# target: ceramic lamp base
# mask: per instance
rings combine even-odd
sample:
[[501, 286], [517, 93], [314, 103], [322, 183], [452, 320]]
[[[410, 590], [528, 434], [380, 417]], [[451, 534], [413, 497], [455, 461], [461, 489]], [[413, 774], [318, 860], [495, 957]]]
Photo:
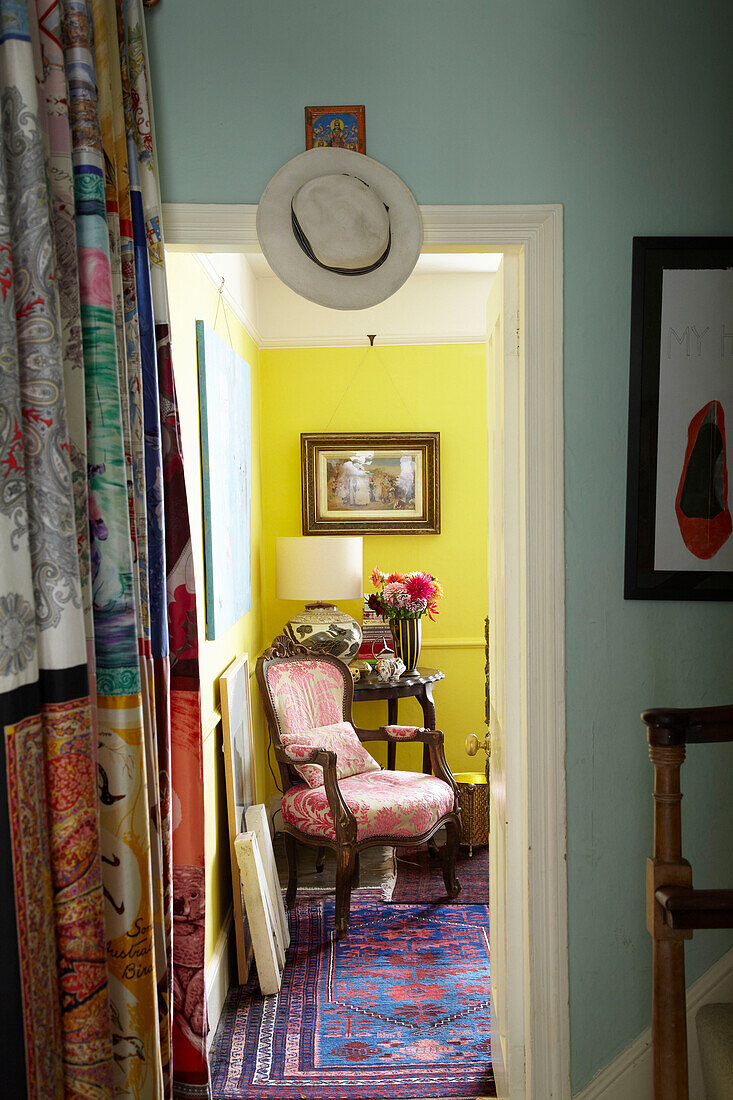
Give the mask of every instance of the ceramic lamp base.
[[332, 605], [321, 604], [306, 606], [305, 610], [293, 616], [285, 626], [285, 632], [298, 644], [304, 645], [310, 652], [330, 654], [349, 664], [357, 654], [362, 640], [362, 631], [357, 621]]

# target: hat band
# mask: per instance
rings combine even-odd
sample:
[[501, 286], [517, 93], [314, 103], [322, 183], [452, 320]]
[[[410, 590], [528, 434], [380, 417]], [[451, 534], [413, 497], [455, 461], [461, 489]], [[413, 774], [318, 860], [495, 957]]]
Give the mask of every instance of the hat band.
[[[360, 268], [342, 268], [325, 264], [317, 258], [299, 222], [291, 199], [291, 217], [293, 232], [298, 243], [307, 256], [317, 265], [324, 270], [341, 275], [352, 276], [358, 276], [367, 274], [379, 268], [385, 261], [389, 254], [391, 246], [391, 226], [390, 226], [387, 244], [383, 253], [375, 262], [368, 266]], [[384, 204], [387, 211], [389, 207]]]

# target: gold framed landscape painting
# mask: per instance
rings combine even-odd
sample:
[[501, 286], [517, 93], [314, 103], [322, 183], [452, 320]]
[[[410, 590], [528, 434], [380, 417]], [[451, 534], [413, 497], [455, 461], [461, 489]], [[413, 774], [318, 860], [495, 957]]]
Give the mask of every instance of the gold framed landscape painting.
[[361, 534], [440, 533], [440, 436], [438, 432], [421, 433], [302, 433], [301, 438], [303, 522], [303, 534]]

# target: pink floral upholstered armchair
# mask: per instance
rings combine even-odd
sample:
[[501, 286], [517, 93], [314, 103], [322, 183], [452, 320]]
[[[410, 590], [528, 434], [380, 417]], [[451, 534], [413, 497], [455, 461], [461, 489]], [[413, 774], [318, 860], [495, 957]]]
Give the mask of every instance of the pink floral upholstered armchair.
[[[358, 876], [359, 851], [373, 845], [418, 846], [427, 842], [444, 825], [447, 843], [439, 850], [448, 897], [455, 898], [461, 890], [455, 874], [461, 824], [457, 789], [444, 757], [442, 732], [407, 726], [386, 726], [374, 731], [355, 727], [352, 719], [353, 681], [346, 665], [335, 657], [313, 654], [281, 634], [258, 661], [256, 673], [283, 784], [282, 812], [289, 872], [286, 900], [289, 909], [294, 905], [297, 887], [296, 840], [321, 849], [329, 847], [336, 852], [336, 930], [339, 940], [347, 936], [352, 882]], [[428, 746], [433, 775], [383, 770], [364, 747], [363, 741], [419, 741]]]

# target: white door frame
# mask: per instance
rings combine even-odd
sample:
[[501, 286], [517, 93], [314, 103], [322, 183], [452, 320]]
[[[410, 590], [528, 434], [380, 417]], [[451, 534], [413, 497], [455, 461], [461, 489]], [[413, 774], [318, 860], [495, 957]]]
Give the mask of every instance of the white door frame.
[[[523, 959], [511, 958], [506, 995], [523, 1006], [525, 1066], [513, 1071], [507, 1095], [535, 1100], [570, 1100], [569, 999], [567, 949], [566, 803], [565, 762], [565, 607], [563, 418], [563, 283], [562, 206], [550, 204], [505, 206], [422, 206], [425, 251], [521, 249], [524, 259], [524, 425], [505, 424], [505, 432], [518, 431], [524, 438], [525, 517], [522, 525], [507, 525], [506, 557], [524, 564], [525, 624], [520, 675], [511, 679], [516, 685], [512, 710], [523, 715], [523, 774], [521, 784], [510, 784], [521, 804], [507, 805], [507, 817], [521, 832], [519, 842], [526, 857], [526, 876], [519, 870], [506, 881], [514, 912], [523, 912]], [[165, 204], [163, 210], [166, 247], [203, 252], [260, 252], [255, 226], [257, 205]]]

